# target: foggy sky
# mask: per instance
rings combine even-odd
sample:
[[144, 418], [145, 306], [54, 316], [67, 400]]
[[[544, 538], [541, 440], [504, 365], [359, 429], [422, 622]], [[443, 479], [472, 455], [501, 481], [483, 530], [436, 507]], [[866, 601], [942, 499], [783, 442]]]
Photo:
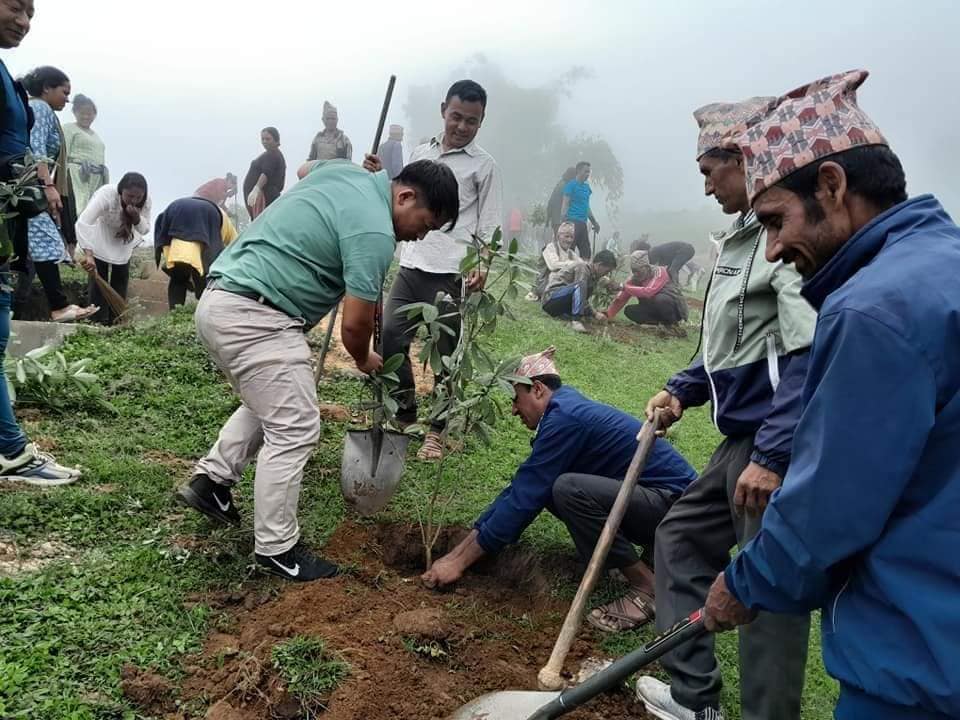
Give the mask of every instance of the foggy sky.
[[[562, 119], [569, 132], [603, 135], [620, 158], [626, 176], [623, 208], [635, 212], [709, 207], [693, 159], [697, 130], [690, 112], [703, 103], [782, 93], [820, 76], [857, 67], [872, 71], [860, 94], [861, 105], [875, 119], [906, 166], [909, 193], [935, 192], [954, 215], [960, 217], [960, 183], [956, 175], [960, 146], [955, 128], [960, 111], [959, 3], [953, 0], [761, 2], [603, 0], [601, 4], [570, 0], [467, 3], [411, 1], [406, 3], [221, 0], [37, 0], [33, 29], [20, 48], [1, 54], [15, 76], [39, 64], [56, 64], [72, 78], [73, 91], [93, 96], [101, 113], [94, 127], [105, 142], [113, 181], [130, 169], [144, 173], [150, 183], [155, 211], [209, 179], [233, 171], [242, 181], [251, 160], [260, 153], [259, 129], [270, 124], [279, 128], [291, 178], [318, 128], [324, 98], [339, 106], [340, 125], [353, 140], [356, 161], [371, 143], [388, 75], [398, 74], [398, 87], [389, 121], [402, 123], [408, 86], [439, 81], [470, 56], [481, 51], [519, 84], [535, 86], [549, 82], [572, 65], [587, 65], [593, 72], [563, 104]], [[491, 96], [488, 113], [509, 113]], [[600, 218], [609, 229], [617, 219]], [[62, 121], [73, 120], [68, 106]]]

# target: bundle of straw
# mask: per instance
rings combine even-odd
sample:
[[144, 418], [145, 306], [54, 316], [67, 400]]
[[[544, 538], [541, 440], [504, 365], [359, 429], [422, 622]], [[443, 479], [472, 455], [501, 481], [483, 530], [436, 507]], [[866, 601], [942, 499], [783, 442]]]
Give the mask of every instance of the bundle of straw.
[[114, 318], [116, 323], [127, 313], [128, 307], [126, 300], [94, 269], [86, 270], [96, 284], [100, 292], [103, 296]]

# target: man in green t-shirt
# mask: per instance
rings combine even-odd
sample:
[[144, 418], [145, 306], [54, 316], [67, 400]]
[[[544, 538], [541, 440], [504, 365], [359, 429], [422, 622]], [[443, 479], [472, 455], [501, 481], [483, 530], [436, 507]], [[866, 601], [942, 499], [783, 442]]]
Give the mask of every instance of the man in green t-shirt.
[[253, 459], [257, 459], [254, 493], [255, 561], [262, 570], [293, 580], [306, 581], [336, 575], [337, 567], [312, 553], [300, 541], [296, 510], [304, 468], [320, 436], [320, 416], [305, 331], [322, 319], [343, 298], [341, 341], [361, 371], [372, 375], [382, 367], [382, 358], [370, 348], [376, 304], [397, 240], [410, 242], [457, 221], [459, 204], [458, 182], [447, 166], [430, 161], [411, 162], [392, 182], [383, 171], [373, 174], [346, 161], [319, 162], [302, 181], [272, 204], [211, 266], [209, 283], [195, 313], [198, 335], [243, 402], [223, 427], [213, 448], [196, 466], [192, 479], [177, 492], [180, 501], [220, 522], [240, 524], [230, 489]]

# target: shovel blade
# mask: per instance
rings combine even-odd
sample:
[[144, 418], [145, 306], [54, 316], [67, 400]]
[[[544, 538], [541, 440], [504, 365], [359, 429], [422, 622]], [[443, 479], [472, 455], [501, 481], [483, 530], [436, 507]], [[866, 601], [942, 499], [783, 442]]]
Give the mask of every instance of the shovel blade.
[[341, 469], [341, 488], [343, 496], [351, 510], [363, 515], [374, 514], [383, 508], [393, 496], [398, 486], [405, 467], [405, 456], [410, 438], [402, 433], [374, 430], [351, 430], [346, 433]]
[[487, 694], [475, 699], [450, 715], [447, 720], [526, 720], [539, 709], [551, 702], [559, 696], [560, 692], [508, 691], [501, 691]]

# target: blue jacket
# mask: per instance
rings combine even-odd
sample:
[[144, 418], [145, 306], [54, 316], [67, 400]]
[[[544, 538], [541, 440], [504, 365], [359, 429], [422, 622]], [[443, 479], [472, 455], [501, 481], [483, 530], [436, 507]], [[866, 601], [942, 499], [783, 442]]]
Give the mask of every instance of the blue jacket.
[[746, 606], [785, 614], [821, 608], [825, 668], [842, 683], [837, 718], [899, 719], [960, 718], [960, 291], [960, 230], [933, 196], [925, 195], [895, 206], [866, 225], [804, 286], [803, 293], [819, 311], [790, 469], [764, 514], [762, 530], [725, 571], [728, 588]]
[[[526, 527], [551, 503], [553, 484], [560, 475], [571, 472], [623, 479], [637, 447], [637, 436], [642, 426], [639, 420], [615, 408], [590, 400], [571, 387], [563, 386], [554, 392], [532, 441], [532, 453], [519, 468], [511, 483], [495, 500], [476, 522], [475, 527], [479, 532], [478, 543], [486, 553], [498, 553], [504, 546], [516, 542]], [[680, 494], [696, 477], [695, 471], [679, 453], [665, 440], [657, 438], [638, 483], [648, 486], [669, 488]]]

